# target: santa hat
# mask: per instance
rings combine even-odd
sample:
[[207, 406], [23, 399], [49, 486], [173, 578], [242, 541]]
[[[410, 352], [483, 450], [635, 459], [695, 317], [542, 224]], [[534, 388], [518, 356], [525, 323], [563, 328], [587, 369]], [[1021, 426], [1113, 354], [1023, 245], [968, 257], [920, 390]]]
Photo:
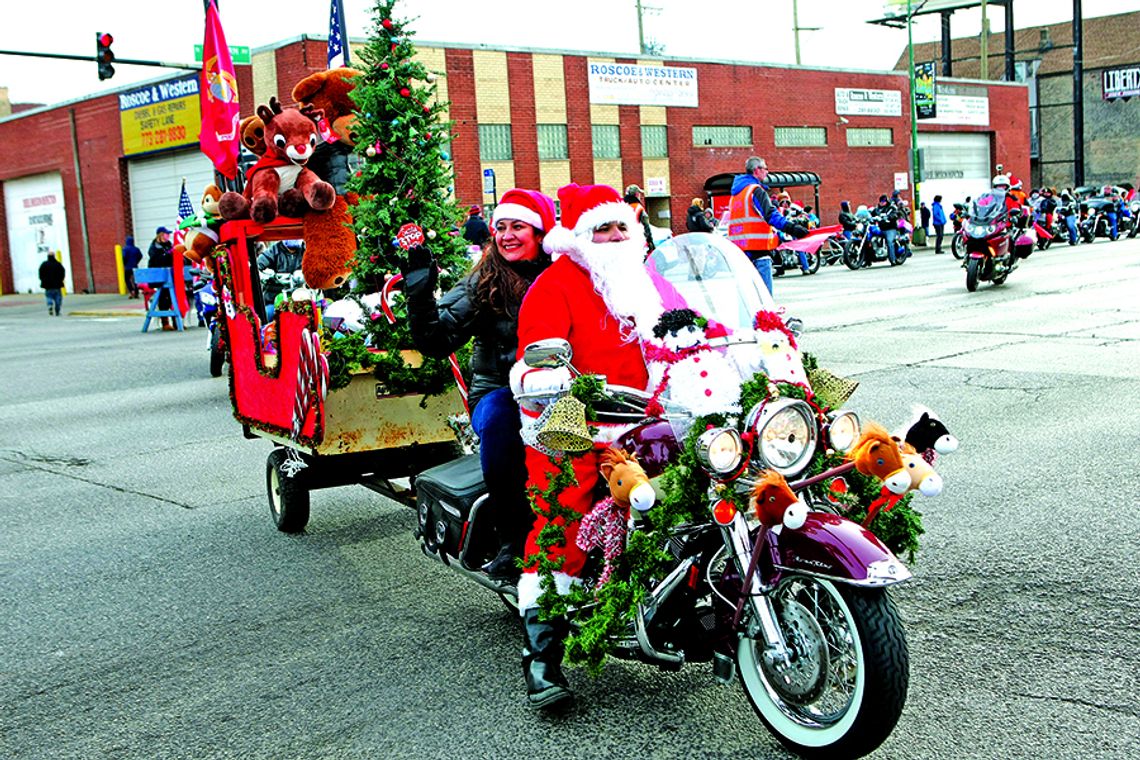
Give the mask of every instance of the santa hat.
[[537, 191], [515, 188], [504, 193], [492, 216], [492, 227], [502, 219], [517, 220], [528, 224], [540, 231], [547, 232], [553, 229], [556, 223], [555, 207], [552, 199]]
[[603, 185], [590, 185], [582, 186], [572, 183], [558, 190], [562, 214], [559, 226], [548, 232], [543, 241], [545, 250], [550, 253], [574, 249], [574, 238], [589, 233], [598, 226], [611, 222], [624, 222], [630, 230], [638, 224], [634, 211], [614, 188]]

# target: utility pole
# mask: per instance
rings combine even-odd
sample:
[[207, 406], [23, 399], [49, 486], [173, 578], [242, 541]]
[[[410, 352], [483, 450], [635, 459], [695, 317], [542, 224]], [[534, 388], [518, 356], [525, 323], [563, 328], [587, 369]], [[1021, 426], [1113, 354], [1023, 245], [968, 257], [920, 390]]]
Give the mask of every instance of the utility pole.
[[792, 0], [793, 20], [793, 27], [795, 47], [795, 61], [797, 65], [801, 64], [800, 44], [799, 31], [812, 31], [819, 30], [819, 27], [800, 27], [798, 20], [798, 0]]
[[1073, 132], [1074, 146], [1073, 188], [1085, 185], [1084, 149], [1083, 88], [1083, 33], [1082, 4], [1081, 0], [1074, 0], [1072, 29], [1073, 39]]
[[641, 0], [636, 0], [637, 20], [638, 25], [639, 47], [640, 54], [645, 54], [646, 50], [644, 38], [643, 17], [643, 10]]
[[913, 187], [911, 211], [912, 216], [911, 223], [915, 228], [920, 206], [919, 186], [920, 182], [920, 154], [917, 139], [917, 114], [915, 94], [916, 83], [915, 79], [913, 41], [913, 9], [912, 0], [907, 0], [908, 61], [909, 90], [910, 94], [911, 148], [911, 156]]
[[989, 20], [987, 14], [987, 0], [981, 0], [980, 4], [981, 12], [980, 55], [980, 79], [984, 80], [988, 80], [988, 49], [989, 27]]

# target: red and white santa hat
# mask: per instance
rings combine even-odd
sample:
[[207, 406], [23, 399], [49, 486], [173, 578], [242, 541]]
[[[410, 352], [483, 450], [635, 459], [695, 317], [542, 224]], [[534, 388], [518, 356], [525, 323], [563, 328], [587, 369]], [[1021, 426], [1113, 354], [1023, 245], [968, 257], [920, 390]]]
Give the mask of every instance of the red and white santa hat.
[[517, 220], [528, 224], [540, 231], [547, 232], [554, 228], [556, 223], [555, 205], [552, 199], [537, 191], [513, 188], [504, 193], [492, 216], [492, 228], [501, 219]]
[[575, 247], [575, 237], [592, 232], [598, 226], [611, 222], [624, 222], [629, 229], [633, 229], [637, 223], [635, 212], [629, 204], [625, 203], [617, 190], [605, 185], [580, 185], [572, 183], [557, 190], [561, 206], [561, 218], [559, 226], [548, 232], [543, 241], [545, 251], [552, 253], [571, 250]]

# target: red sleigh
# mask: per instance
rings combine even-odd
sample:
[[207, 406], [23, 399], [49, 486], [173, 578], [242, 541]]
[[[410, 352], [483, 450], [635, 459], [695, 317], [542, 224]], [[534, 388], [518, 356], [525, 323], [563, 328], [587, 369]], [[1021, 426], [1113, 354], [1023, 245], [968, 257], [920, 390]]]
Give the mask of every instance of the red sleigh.
[[[421, 393], [390, 395], [368, 370], [354, 375], [347, 386], [322, 393], [328, 375], [321, 366], [319, 317], [313, 309], [286, 310], [273, 315], [275, 337], [262, 341], [263, 310], [255, 255], [251, 255], [254, 243], [303, 238], [302, 221], [280, 217], [266, 226], [246, 220], [225, 223], [220, 233], [225, 255], [213, 260], [227, 345], [230, 353], [230, 394], [235, 418], [242, 424], [246, 436], [267, 438], [276, 444], [267, 461], [267, 488], [272, 516], [279, 529], [288, 532], [302, 531], [309, 519], [309, 490], [358, 482], [388, 495], [394, 495], [391, 482], [457, 456], [456, 436], [447, 418], [464, 412], [459, 389], [425, 399]], [[414, 366], [420, 355], [407, 351], [404, 358]]]

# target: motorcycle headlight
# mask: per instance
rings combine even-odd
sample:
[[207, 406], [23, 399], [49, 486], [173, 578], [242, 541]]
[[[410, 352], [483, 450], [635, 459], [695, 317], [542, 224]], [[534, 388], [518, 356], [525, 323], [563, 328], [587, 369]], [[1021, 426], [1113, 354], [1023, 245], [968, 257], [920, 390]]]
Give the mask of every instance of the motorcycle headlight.
[[787, 477], [798, 474], [806, 467], [815, 451], [818, 439], [818, 428], [814, 412], [805, 401], [784, 398], [758, 405], [749, 413], [748, 427], [755, 431], [757, 439], [756, 450], [757, 457], [765, 468], [772, 469]]
[[848, 453], [860, 436], [861, 430], [860, 419], [853, 411], [845, 410], [829, 413], [829, 423], [827, 431], [828, 445], [838, 453]]
[[739, 433], [733, 428], [713, 428], [702, 434], [698, 439], [696, 447], [696, 453], [701, 465], [712, 475], [726, 475], [736, 471], [739, 467], [744, 453], [743, 443]]

